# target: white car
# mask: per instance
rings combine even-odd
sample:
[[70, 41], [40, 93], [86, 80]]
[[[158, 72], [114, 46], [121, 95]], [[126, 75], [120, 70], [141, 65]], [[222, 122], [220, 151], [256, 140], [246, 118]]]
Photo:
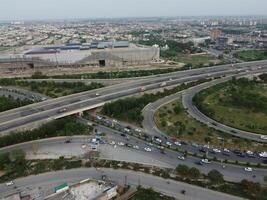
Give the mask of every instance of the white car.
[[202, 159], [201, 162], [206, 164], [210, 164], [211, 162], [207, 159]]
[[124, 131], [128, 133], [131, 131], [127, 128], [124, 128]]
[[210, 148], [209, 145], [205, 145], [202, 147], [209, 149]]
[[263, 152], [259, 153], [259, 156], [262, 158], [267, 158], [267, 152]]
[[262, 135], [259, 137], [263, 140], [267, 140], [267, 136], [263, 135]]
[[152, 151], [151, 148], [145, 147], [144, 150], [148, 152], [151, 152]]
[[162, 140], [158, 138], [157, 137], [156, 142], [161, 143], [162, 141]]
[[223, 150], [223, 151], [229, 153], [230, 153], [230, 150], [226, 149], [225, 147]]
[[124, 146], [125, 144], [122, 142], [118, 142], [119, 147], [120, 146]]
[[15, 182], [12, 181], [8, 182], [4, 185], [9, 186], [10, 186], [14, 184], [14, 183]]
[[134, 130], [139, 133], [141, 133], [141, 130], [137, 128]]
[[177, 141], [174, 143], [174, 144], [178, 146], [181, 146], [181, 143]]
[[87, 147], [86, 146], [84, 143], [82, 146], [83, 149]]
[[155, 146], [151, 143], [146, 143], [150, 146]]
[[172, 144], [171, 143], [167, 141], [166, 144], [166, 145], [171, 146]]
[[139, 149], [139, 146], [135, 145], [132, 147], [135, 149]]
[[94, 94], [97, 96], [100, 96], [100, 94], [98, 93]]
[[180, 160], [185, 160], [185, 157], [183, 156], [178, 156], [177, 158]]
[[253, 171], [251, 167], [247, 167], [243, 169], [248, 172], [252, 172]]
[[217, 153], [221, 153], [221, 150], [215, 148], [214, 150], [213, 148], [213, 152]]
[[118, 121], [114, 119], [113, 120], [112, 119], [113, 123], [118, 123]]
[[111, 141], [110, 144], [111, 145], [115, 145], [116, 144], [115, 141]]

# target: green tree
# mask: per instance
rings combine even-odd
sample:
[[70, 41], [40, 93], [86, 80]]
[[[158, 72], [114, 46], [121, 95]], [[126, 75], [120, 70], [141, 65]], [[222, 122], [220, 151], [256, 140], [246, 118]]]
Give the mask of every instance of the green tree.
[[189, 171], [189, 167], [185, 165], [181, 164], [182, 165], [178, 165], [176, 168], [176, 170], [177, 174], [178, 174], [184, 177], [187, 176], [188, 176]]
[[4, 169], [6, 165], [8, 165], [10, 162], [9, 153], [4, 153], [0, 154], [0, 170]]
[[217, 184], [223, 183], [224, 182], [224, 178], [223, 176], [219, 171], [215, 170], [211, 170], [208, 174], [208, 177], [212, 183]]
[[190, 178], [197, 179], [199, 178], [201, 174], [199, 170], [197, 168], [193, 167], [191, 168], [190, 169], [188, 173]]

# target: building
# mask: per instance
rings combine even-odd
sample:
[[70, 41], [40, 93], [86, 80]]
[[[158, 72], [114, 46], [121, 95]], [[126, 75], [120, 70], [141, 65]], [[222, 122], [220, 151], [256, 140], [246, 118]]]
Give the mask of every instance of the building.
[[95, 200], [109, 200], [117, 196], [117, 186], [112, 183], [108, 182], [90, 179], [86, 179], [70, 186], [66, 183], [61, 184], [57, 186], [55, 186], [53, 190], [49, 189], [50, 193], [46, 191], [42, 191], [38, 189], [34, 189], [29, 191], [24, 191], [11, 194], [0, 200], [40, 200]]
[[116, 66], [146, 64], [159, 61], [160, 51], [158, 47], [153, 47], [131, 44], [127, 41], [107, 41], [103, 42], [94, 42], [90, 44], [68, 44], [61, 46], [49, 46], [41, 48], [35, 49], [30, 50], [24, 53], [23, 57], [33, 59], [40, 60], [52, 63], [58, 65], [63, 65], [78, 64], [98, 66], [104, 67], [107, 66]]
[[211, 39], [214, 41], [216, 41], [221, 35], [221, 30], [217, 29], [213, 29], [210, 34]]

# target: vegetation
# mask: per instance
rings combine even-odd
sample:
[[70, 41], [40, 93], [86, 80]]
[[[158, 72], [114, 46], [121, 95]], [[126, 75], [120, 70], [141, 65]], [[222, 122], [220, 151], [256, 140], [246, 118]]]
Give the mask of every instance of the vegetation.
[[162, 107], [156, 111], [154, 118], [158, 128], [168, 135], [175, 137], [181, 140], [189, 141], [194, 142], [201, 144], [206, 144], [209, 142], [211, 146], [219, 147], [223, 147], [231, 149], [235, 149], [237, 148], [241, 150], [247, 150], [249, 145], [251, 150], [266, 150], [267, 147], [262, 144], [239, 138], [235, 138], [229, 134], [223, 133], [209, 127], [199, 122], [190, 116], [184, 108], [181, 99], [179, 99]]
[[146, 189], [141, 187], [138, 187], [137, 193], [131, 198], [129, 199], [132, 200], [146, 200], [150, 199], [157, 200], [175, 200], [175, 198], [167, 196], [155, 191], [151, 188]]
[[104, 115], [111, 116], [109, 117], [115, 118], [133, 123], [138, 124], [140, 125], [143, 120], [142, 111], [143, 108], [148, 104], [166, 96], [170, 95], [183, 90], [193, 86], [208, 81], [205, 79], [197, 81], [188, 83], [189, 84], [182, 84], [172, 89], [166, 90], [165, 88], [163, 92], [158, 92], [155, 94], [144, 94], [143, 96], [139, 97], [131, 97], [123, 99], [118, 100], [114, 102], [105, 104], [100, 112]]
[[186, 177], [192, 179], [199, 179], [201, 175], [200, 171], [196, 168], [194, 167], [190, 168], [186, 165], [178, 165], [176, 168], [176, 170], [177, 174], [183, 177]]
[[214, 184], [220, 184], [224, 182], [224, 180], [223, 176], [219, 171], [215, 170], [211, 170], [208, 174], [207, 176], [210, 181]]
[[15, 108], [31, 104], [31, 103], [35, 103], [31, 100], [29, 100], [27, 99], [23, 100], [18, 98], [19, 99], [15, 99], [15, 98], [10, 96], [8, 97], [0, 96], [0, 112], [1, 112]]
[[[103, 85], [99, 83], [92, 82], [91, 84], [87, 85], [81, 82], [67, 82], [57, 83], [53, 81], [48, 81], [36, 82], [34, 81], [30, 82], [18, 79], [0, 79], [0, 85], [8, 86], [13, 85], [11, 86], [16, 86], [46, 95], [54, 98], [62, 96], [64, 96], [72, 94], [95, 89], [103, 87]], [[41, 75], [33, 75], [38, 77]]]
[[227, 125], [248, 131], [263, 134], [267, 134], [267, 127], [266, 123], [267, 119], [267, 85], [266, 74], [262, 74], [264, 75], [259, 76], [260, 80], [254, 79], [255, 80], [250, 80], [243, 78], [236, 80], [235, 78], [231, 81], [214, 86], [199, 93], [194, 97], [194, 102], [196, 105], [202, 112], [210, 117]]
[[0, 137], [0, 148], [3, 147], [20, 143], [35, 140], [53, 137], [60, 136], [84, 135], [90, 134], [92, 130], [92, 128], [77, 122], [71, 117], [67, 117], [69, 118], [64, 118], [53, 121], [46, 124], [36, 129], [28, 131], [20, 132], [13, 133], [5, 136]]
[[267, 59], [267, 50], [245, 50], [247, 51], [243, 51], [235, 53], [234, 56], [242, 60], [246, 61], [250, 61], [263, 60]]

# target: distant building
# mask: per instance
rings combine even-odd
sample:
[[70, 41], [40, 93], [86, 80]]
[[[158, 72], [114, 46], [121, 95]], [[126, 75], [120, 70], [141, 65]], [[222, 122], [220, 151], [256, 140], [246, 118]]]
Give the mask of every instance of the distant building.
[[233, 43], [233, 39], [229, 37], [223, 37], [221, 36], [217, 38], [217, 45], [220, 47], [227, 47], [229, 45]]
[[211, 39], [214, 41], [216, 41], [221, 35], [221, 30], [217, 29], [213, 29], [210, 34]]

